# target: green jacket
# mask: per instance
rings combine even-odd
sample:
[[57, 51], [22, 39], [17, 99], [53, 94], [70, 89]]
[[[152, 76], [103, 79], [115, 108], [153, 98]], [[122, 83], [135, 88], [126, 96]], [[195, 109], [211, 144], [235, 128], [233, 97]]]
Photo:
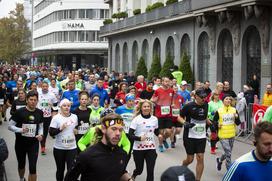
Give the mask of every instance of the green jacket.
[[266, 111], [265, 113], [262, 121], [268, 121], [268, 122], [272, 123], [272, 106], [269, 106]]
[[[83, 136], [81, 138], [78, 142], [77, 144], [80, 150], [83, 151], [90, 145], [92, 145], [96, 142], [95, 137], [95, 129], [97, 128], [101, 129], [101, 125], [97, 125], [97, 126], [90, 128], [88, 132]], [[131, 144], [124, 131], [122, 131], [121, 139], [120, 140], [118, 144], [119, 147], [122, 147], [124, 151], [128, 154], [131, 146]]]
[[217, 102], [210, 101], [208, 104], [208, 117], [212, 122], [215, 113], [219, 108], [223, 107], [223, 102], [220, 100]]

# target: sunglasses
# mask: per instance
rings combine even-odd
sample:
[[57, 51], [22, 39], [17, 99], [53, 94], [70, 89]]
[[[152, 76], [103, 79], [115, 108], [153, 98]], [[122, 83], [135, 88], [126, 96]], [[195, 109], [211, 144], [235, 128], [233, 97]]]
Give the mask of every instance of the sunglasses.
[[107, 127], [114, 126], [112, 125], [117, 125], [124, 126], [123, 120], [121, 119], [112, 119], [104, 121], [104, 123], [103, 124]]

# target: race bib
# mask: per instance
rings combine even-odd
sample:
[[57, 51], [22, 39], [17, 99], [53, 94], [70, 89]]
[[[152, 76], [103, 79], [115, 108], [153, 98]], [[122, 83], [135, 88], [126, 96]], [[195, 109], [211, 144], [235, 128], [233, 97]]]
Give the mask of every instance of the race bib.
[[224, 114], [222, 117], [223, 123], [221, 124], [225, 125], [229, 125], [234, 124], [234, 115], [232, 114]]
[[172, 112], [172, 116], [177, 117], [180, 115], [180, 109], [174, 109], [173, 107]]
[[90, 121], [91, 125], [95, 125], [99, 124], [100, 121], [99, 118], [95, 117], [90, 117]]
[[17, 110], [21, 108], [26, 107], [26, 105], [17, 105], [16, 107], [16, 111]]
[[48, 100], [44, 99], [43, 99], [41, 103], [42, 110], [43, 112], [43, 116], [46, 117], [51, 117], [51, 108]]
[[75, 144], [75, 137], [73, 136], [68, 135], [70, 136], [62, 136], [61, 139], [62, 144], [65, 148], [69, 148], [74, 146]]
[[170, 114], [170, 106], [161, 106], [161, 115], [166, 115]]
[[84, 123], [82, 124], [80, 125], [82, 126], [78, 126], [78, 134], [84, 134], [88, 131], [89, 127], [89, 123]]
[[22, 128], [28, 130], [24, 133], [22, 133], [22, 136], [27, 137], [35, 137], [36, 136], [36, 132], [37, 126], [36, 124], [22, 124]]
[[133, 118], [133, 114], [131, 113], [123, 113], [122, 115], [121, 113], [121, 117], [123, 118], [124, 123], [124, 127], [123, 128], [126, 134], [127, 133], [129, 132], [131, 122]]
[[4, 99], [0, 99], [0, 105], [4, 105]]
[[188, 136], [189, 138], [200, 139], [206, 138], [206, 120], [197, 120], [191, 119], [191, 123], [195, 123], [195, 126], [194, 127], [189, 129], [189, 133]]

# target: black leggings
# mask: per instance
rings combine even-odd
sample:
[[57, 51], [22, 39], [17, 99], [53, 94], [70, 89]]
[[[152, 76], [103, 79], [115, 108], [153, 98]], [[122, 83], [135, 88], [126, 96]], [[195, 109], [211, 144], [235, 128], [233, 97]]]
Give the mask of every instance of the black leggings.
[[141, 175], [141, 174], [143, 170], [144, 164], [144, 160], [146, 160], [147, 176], [146, 181], [154, 181], [154, 169], [157, 156], [156, 150], [155, 149], [152, 149], [148, 150], [133, 150], [133, 155], [136, 168], [135, 169], [133, 172], [133, 176], [136, 177], [137, 175]]
[[39, 143], [37, 139], [37, 141], [25, 142], [20, 141], [16, 140], [15, 143], [15, 151], [18, 162], [18, 169], [25, 169], [26, 159], [26, 155], [28, 155], [29, 165], [29, 170], [30, 174], [36, 174], [36, 166], [38, 157], [39, 147]]
[[53, 152], [55, 161], [56, 163], [57, 170], [56, 173], [56, 180], [59, 181], [63, 181], [65, 168], [65, 162], [67, 165], [67, 170], [69, 170], [70, 169], [75, 158], [77, 154], [77, 149], [67, 150], [63, 150], [55, 148], [54, 148]]
[[48, 135], [48, 132], [51, 121], [51, 117], [47, 117], [49, 118], [44, 118], [43, 127], [43, 138], [41, 142], [41, 147], [45, 147], [47, 135]]

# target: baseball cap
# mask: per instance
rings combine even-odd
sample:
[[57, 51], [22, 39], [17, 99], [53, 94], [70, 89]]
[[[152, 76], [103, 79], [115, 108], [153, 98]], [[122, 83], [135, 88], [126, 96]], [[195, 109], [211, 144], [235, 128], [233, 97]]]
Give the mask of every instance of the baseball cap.
[[129, 94], [131, 93], [127, 94], [125, 97], [125, 100], [126, 102], [130, 100], [133, 100], [134, 102], [135, 98], [134, 94]]
[[207, 97], [207, 95], [204, 89], [205, 88], [200, 88], [196, 90], [195, 94], [200, 97], [203, 98]]
[[173, 166], [171, 167], [170, 167], [166, 170], [165, 170], [161, 176], [161, 181], [195, 181], [195, 177], [194, 174], [188, 167], [184, 166]]
[[181, 85], [184, 85], [182, 86], [187, 85], [187, 83], [184, 79], [181, 83]]

